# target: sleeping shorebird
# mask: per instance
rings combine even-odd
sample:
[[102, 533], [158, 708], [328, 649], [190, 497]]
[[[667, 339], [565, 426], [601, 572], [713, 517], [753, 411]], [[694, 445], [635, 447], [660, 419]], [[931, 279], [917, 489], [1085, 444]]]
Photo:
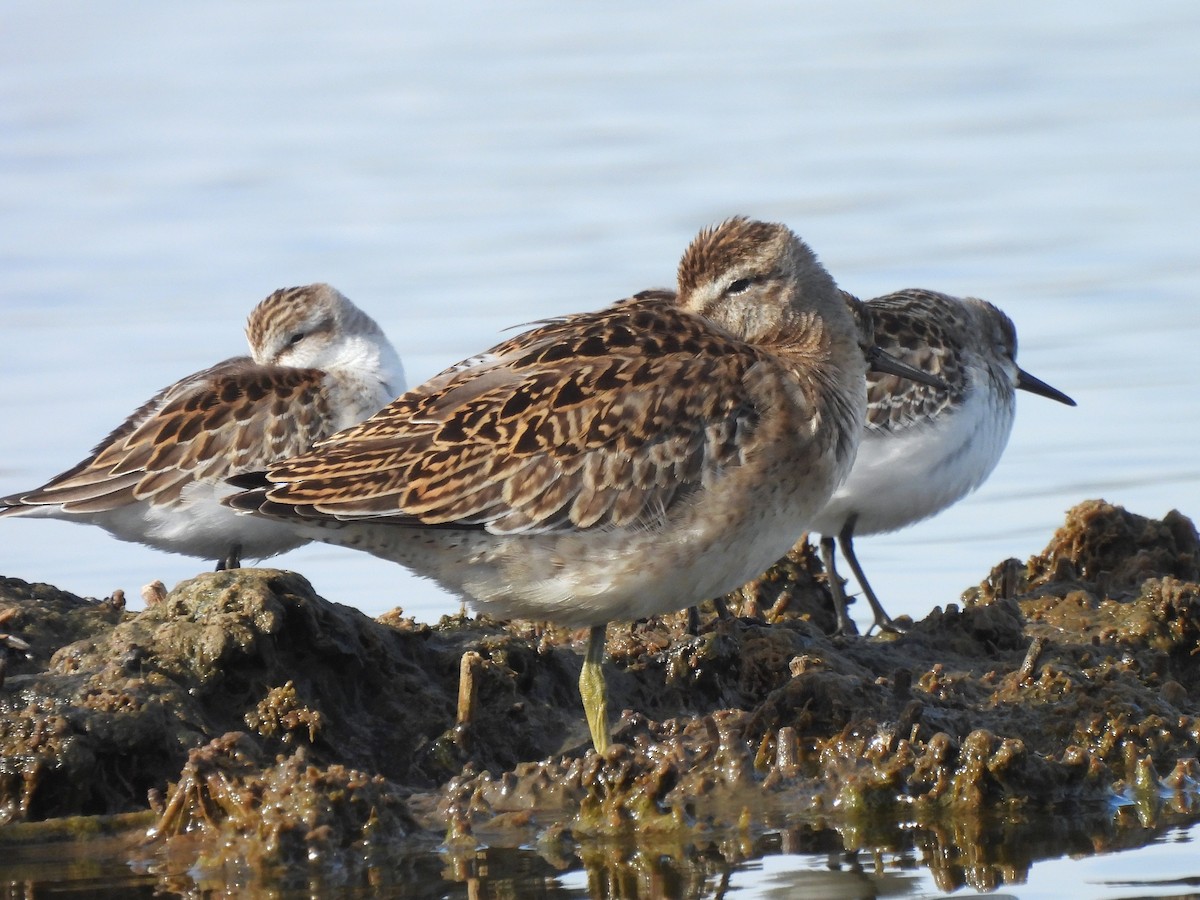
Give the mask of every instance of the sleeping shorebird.
[[224, 480], [240, 472], [262, 469], [273, 461], [305, 451], [315, 442], [376, 412], [405, 388], [400, 358], [376, 323], [331, 286], [320, 284], [275, 291], [253, 310], [245, 327], [252, 356], [229, 359], [168, 386], [134, 412], [83, 461], [40, 487], [0, 499], [0, 516], [47, 517], [98, 525], [118, 538], [173, 552], [217, 561], [217, 569], [238, 567], [242, 558], [267, 558], [309, 541], [282, 523], [238, 515], [218, 501], [234, 491]]

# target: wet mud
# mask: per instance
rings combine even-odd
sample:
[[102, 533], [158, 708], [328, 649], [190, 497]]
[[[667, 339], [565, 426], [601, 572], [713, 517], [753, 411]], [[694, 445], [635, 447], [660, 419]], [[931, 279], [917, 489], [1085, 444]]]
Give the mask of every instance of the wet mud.
[[181, 877], [248, 884], [314, 871], [368, 884], [374, 876], [468, 880], [497, 848], [521, 847], [526, 871], [585, 865], [599, 893], [635, 895], [646, 878], [698, 897], [712, 890], [735, 862], [772, 849], [847, 854], [847, 871], [881, 848], [926, 859], [943, 888], [1008, 883], [1040, 856], [1132, 845], [1200, 813], [1200, 546], [1193, 522], [1176, 512], [1154, 521], [1095, 500], [1074, 507], [1045, 549], [1025, 561], [1002, 561], [981, 584], [895, 635], [831, 638], [832, 606], [816, 552], [802, 543], [765, 576], [689, 621], [688, 613], [609, 627], [607, 673], [615, 743], [602, 757], [591, 750], [576, 687], [586, 632], [456, 615], [425, 625], [396, 610], [377, 619], [319, 597], [301, 575], [269, 568], [200, 575], [130, 613], [120, 597], [88, 601], [42, 585], [0, 578], [0, 847], [91, 835], [115, 822], [124, 828], [123, 852], [166, 885]]

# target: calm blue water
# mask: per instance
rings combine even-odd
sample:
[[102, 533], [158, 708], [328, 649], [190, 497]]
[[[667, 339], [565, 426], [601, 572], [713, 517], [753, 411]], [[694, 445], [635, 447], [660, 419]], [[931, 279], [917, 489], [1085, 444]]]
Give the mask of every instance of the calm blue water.
[[[1035, 863], [1014, 882], [1006, 882], [995, 867], [955, 867], [949, 883], [939, 883], [926, 868], [920, 853], [871, 855], [861, 853], [851, 861], [836, 855], [779, 853], [740, 865], [731, 876], [728, 894], [742, 900], [811, 898], [823, 900], [898, 897], [929, 900], [949, 897], [1036, 900], [1126, 900], [1156, 897], [1197, 898], [1195, 842], [1200, 831], [1195, 827], [1169, 830], [1145, 846], [1137, 849]], [[570, 885], [578, 885], [586, 897], [586, 882], [580, 884], [578, 872], [563, 879]]]
[[[908, 531], [861, 541], [859, 555], [890, 612], [921, 615], [981, 579], [996, 560], [1040, 551], [1070, 505], [1097, 495], [1155, 517], [1174, 507], [1200, 516], [1200, 418], [1197, 414], [1200, 264], [1200, 6], [1190, 2], [895, 4], [884, 2], [552, 2], [419, 6], [303, 2], [102, 5], [54, 0], [6, 8], [0, 30], [0, 494], [32, 486], [69, 466], [158, 387], [245, 348], [240, 328], [253, 304], [277, 287], [326, 279], [374, 315], [396, 342], [414, 382], [498, 340], [505, 326], [605, 304], [642, 287], [671, 284], [677, 257], [698, 228], [735, 212], [786, 221], [807, 239], [845, 288], [865, 297], [913, 285], [990, 298], [1018, 323], [1023, 367], [1078, 399], [1077, 410], [1023, 395], [1007, 455], [976, 496]], [[198, 571], [196, 562], [117, 542], [98, 530], [52, 522], [0, 522], [0, 572], [98, 597], [160, 578], [169, 585]], [[310, 546], [280, 558], [332, 598], [376, 613], [398, 604], [428, 620], [459, 605], [393, 566], [343, 549]]]

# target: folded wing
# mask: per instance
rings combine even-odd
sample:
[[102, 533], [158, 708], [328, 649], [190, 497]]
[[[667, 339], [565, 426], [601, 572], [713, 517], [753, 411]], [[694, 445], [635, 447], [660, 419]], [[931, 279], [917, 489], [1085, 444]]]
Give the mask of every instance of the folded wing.
[[324, 373], [318, 370], [258, 365], [246, 357], [227, 360], [166, 388], [141, 407], [95, 448], [89, 457], [37, 489], [0, 500], [0, 505], [15, 508], [43, 505], [61, 505], [65, 512], [105, 512], [141, 500], [163, 505], [175, 501], [187, 484], [198, 481], [220, 482], [235, 473], [264, 468], [274, 460], [301, 452], [328, 433], [329, 412], [323, 389]]
[[398, 399], [371, 419], [320, 442], [314, 451], [269, 467], [262, 511], [278, 515], [386, 520], [415, 525], [484, 528], [499, 535], [653, 524], [725, 467], [739, 465], [759, 419], [745, 376], [760, 361], [757, 352], [696, 316], [677, 309], [669, 292], [648, 292], [607, 309], [549, 322], [448, 370]]

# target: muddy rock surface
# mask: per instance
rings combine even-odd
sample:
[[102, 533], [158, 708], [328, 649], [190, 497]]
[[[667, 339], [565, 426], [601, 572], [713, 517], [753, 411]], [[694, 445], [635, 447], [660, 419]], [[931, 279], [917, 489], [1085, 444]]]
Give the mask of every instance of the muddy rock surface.
[[119, 599], [84, 600], [43, 585], [0, 579], [0, 841], [19, 823], [140, 813], [151, 823], [143, 850], [159, 861], [184, 855], [211, 870], [327, 863], [341, 867], [401, 848], [534, 844], [545, 861], [634, 831], [673, 846], [706, 832], [745, 842], [834, 822], [851, 835], [884, 834], [915, 823], [959, 847], [976, 834], [979, 871], [1015, 863], [985, 857], [1017, 822], [1066, 810], [1072, 827], [1092, 815], [1115, 844], [1114, 810], [1126, 809], [1136, 827], [1200, 811], [1200, 543], [1193, 523], [1177, 512], [1153, 521], [1097, 500], [1073, 508], [1045, 550], [1026, 561], [1006, 560], [959, 602], [938, 607], [899, 636], [830, 638], [831, 605], [818, 558], [804, 543], [759, 580], [712, 607], [609, 628], [607, 673], [615, 743], [603, 757], [591, 752], [576, 689], [584, 634], [544, 625], [456, 616], [428, 626], [394, 612], [375, 619], [317, 596], [302, 576], [268, 568], [199, 575], [136, 614]]

